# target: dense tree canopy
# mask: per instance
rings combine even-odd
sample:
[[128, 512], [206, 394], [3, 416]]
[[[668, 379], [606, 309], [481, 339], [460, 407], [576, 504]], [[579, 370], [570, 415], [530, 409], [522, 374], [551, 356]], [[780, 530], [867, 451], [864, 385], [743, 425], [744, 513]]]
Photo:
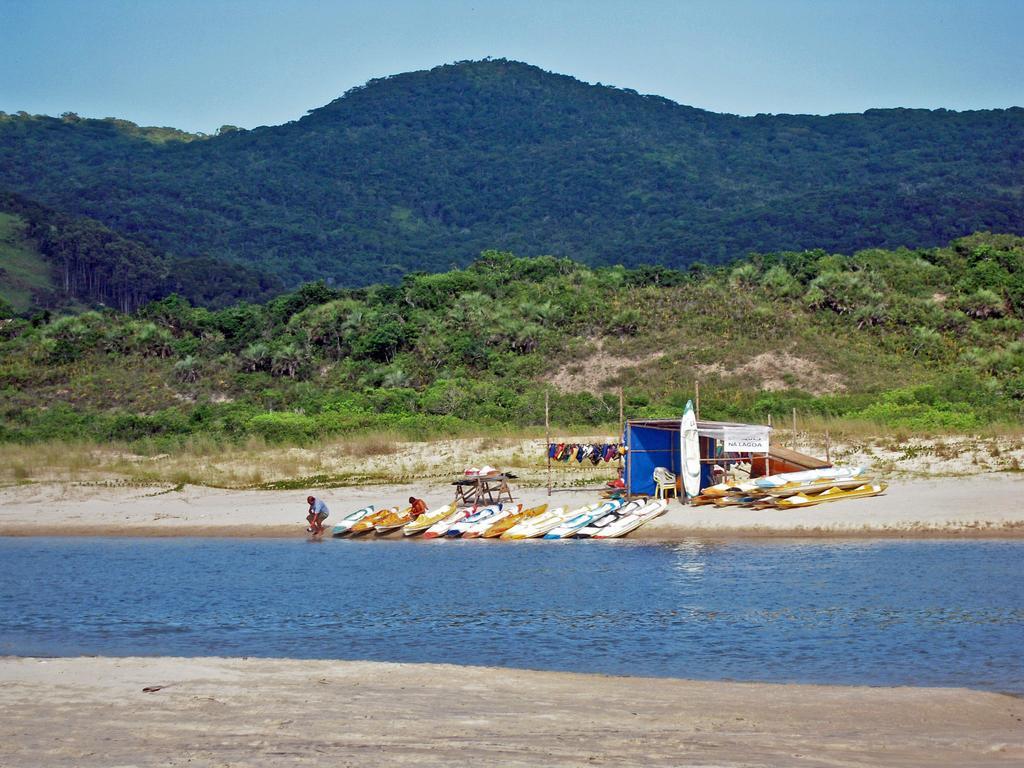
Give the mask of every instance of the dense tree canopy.
[[[175, 293], [185, 296], [199, 305], [217, 307], [243, 300], [262, 300], [284, 290], [280, 279], [263, 274], [250, 267], [210, 257], [171, 257], [138, 240], [124, 236], [90, 218], [63, 214], [13, 194], [0, 192], [0, 212], [13, 214], [24, 223], [24, 231], [38, 252], [53, 268], [56, 286], [33, 297], [32, 305], [41, 308], [57, 307], [71, 299], [84, 303], [112, 306], [129, 313], [143, 303]], [[0, 288], [4, 287], [5, 277], [0, 272]]]
[[112, 229], [177, 257], [229, 259], [276, 273], [289, 285], [316, 279], [347, 287], [399, 280], [410, 271], [443, 271], [469, 262], [488, 247], [533, 254], [567, 255], [588, 264], [684, 268], [697, 262], [719, 264], [752, 251], [795, 251], [815, 247], [847, 252], [869, 247], [932, 246], [980, 229], [1024, 234], [1024, 109], [961, 112], [896, 109], [833, 116], [763, 115], [746, 118], [707, 112], [627, 90], [586, 84], [520, 63], [498, 60], [455, 64], [369, 82], [293, 123], [247, 131], [225, 126], [212, 138], [136, 126], [126, 121], [0, 114], [0, 185], [70, 213], [93, 217]]

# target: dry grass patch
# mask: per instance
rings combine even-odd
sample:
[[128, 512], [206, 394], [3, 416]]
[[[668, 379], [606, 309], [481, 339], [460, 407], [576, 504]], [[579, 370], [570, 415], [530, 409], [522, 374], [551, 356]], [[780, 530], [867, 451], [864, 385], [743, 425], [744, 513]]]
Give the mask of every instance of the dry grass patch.
[[365, 435], [349, 438], [335, 445], [341, 454], [341, 455], [359, 457], [390, 455], [397, 453], [400, 447], [401, 437], [391, 433], [374, 433]]

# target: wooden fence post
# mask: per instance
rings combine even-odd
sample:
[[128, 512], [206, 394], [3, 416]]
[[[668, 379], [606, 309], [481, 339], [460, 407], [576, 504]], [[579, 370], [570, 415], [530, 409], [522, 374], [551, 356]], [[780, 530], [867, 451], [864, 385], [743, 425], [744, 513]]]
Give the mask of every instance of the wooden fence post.
[[546, 388], [545, 393], [545, 450], [547, 458], [547, 495], [550, 497], [552, 493], [551, 463], [550, 436], [549, 411], [549, 392]]

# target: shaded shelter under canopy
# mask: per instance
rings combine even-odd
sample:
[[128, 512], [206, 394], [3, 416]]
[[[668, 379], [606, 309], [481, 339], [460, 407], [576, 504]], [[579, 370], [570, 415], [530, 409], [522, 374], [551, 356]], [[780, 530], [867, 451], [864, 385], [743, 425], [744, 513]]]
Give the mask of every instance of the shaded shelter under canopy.
[[[633, 419], [627, 421], [624, 430], [624, 442], [627, 448], [625, 474], [626, 490], [629, 495], [653, 495], [655, 488], [653, 472], [656, 467], [665, 467], [678, 476], [681, 474], [681, 424], [679, 419]], [[701, 459], [701, 488], [713, 485], [714, 464], [725, 461], [750, 461], [755, 456], [767, 456], [771, 426], [714, 421], [697, 420]], [[757, 450], [724, 452], [725, 445], [745, 442], [757, 448]]]

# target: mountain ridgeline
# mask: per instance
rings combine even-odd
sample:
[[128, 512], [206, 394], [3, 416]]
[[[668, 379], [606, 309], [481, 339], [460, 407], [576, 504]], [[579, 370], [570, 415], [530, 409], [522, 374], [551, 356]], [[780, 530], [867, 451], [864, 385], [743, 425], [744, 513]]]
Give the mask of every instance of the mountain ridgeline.
[[827, 116], [787, 115], [744, 117], [712, 113], [632, 91], [588, 84], [515, 61], [466, 62], [374, 80], [292, 123], [202, 137], [167, 129], [144, 129], [122, 120], [0, 114], [0, 187], [69, 214], [85, 216], [172, 257], [228, 259], [274, 275], [289, 285], [316, 278], [347, 287], [398, 281], [405, 273], [463, 267], [488, 248], [569, 257], [593, 266], [645, 264], [684, 268], [695, 262], [722, 263], [751, 252], [792, 251], [814, 248], [847, 253], [868, 247], [933, 246], [980, 229], [1024, 235], [1024, 108], [963, 112], [893, 109]]

